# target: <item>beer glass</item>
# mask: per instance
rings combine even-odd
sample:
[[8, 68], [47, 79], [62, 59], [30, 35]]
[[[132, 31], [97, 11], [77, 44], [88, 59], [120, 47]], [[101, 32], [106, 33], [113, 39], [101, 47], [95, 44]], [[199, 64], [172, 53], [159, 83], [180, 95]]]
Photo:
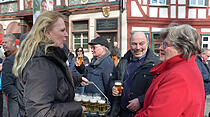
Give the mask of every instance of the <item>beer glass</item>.
[[88, 96], [82, 96], [82, 102], [84, 107], [85, 105], [86, 111], [85, 113], [88, 113], [89, 109], [89, 105], [90, 105]]
[[105, 115], [106, 109], [106, 103], [105, 99], [101, 98], [103, 99], [98, 100], [98, 109], [99, 115]]
[[95, 98], [91, 98], [90, 101], [90, 114], [96, 114], [97, 108], [97, 100]]
[[82, 106], [82, 99], [80, 95], [78, 95], [74, 97], [74, 101], [80, 103]]
[[78, 55], [78, 63], [81, 65], [83, 62], [83, 55]]
[[118, 96], [121, 96], [122, 94], [122, 88], [123, 90], [122, 86], [122, 82], [117, 80], [118, 81], [115, 81], [114, 87], [117, 88], [117, 89], [119, 92]]

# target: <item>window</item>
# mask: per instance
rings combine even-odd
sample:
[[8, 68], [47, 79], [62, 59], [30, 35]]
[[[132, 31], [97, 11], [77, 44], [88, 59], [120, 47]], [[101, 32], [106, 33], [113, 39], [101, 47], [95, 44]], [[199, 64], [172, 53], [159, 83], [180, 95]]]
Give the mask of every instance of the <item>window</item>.
[[208, 37], [203, 37], [203, 41], [208, 41]]
[[79, 47], [83, 47], [84, 50], [87, 50], [88, 48], [88, 26], [89, 28], [88, 23], [88, 21], [86, 20], [84, 21], [73, 21], [73, 33], [72, 31], [73, 37], [73, 44], [74, 50]]
[[88, 33], [75, 33], [73, 34], [74, 44], [74, 49], [78, 48], [79, 47], [83, 47], [84, 51], [86, 49], [88, 49]]
[[160, 56], [161, 52], [160, 54], [160, 48], [162, 41], [160, 38], [160, 33], [158, 32], [152, 32], [152, 46], [153, 50], [156, 54]]
[[203, 44], [203, 48], [208, 48], [208, 44]]
[[206, 0], [189, 0], [189, 6], [206, 6]]
[[150, 0], [150, 5], [167, 5], [168, 4], [168, 0]]
[[210, 50], [210, 34], [201, 34], [201, 47], [204, 48], [209, 48]]

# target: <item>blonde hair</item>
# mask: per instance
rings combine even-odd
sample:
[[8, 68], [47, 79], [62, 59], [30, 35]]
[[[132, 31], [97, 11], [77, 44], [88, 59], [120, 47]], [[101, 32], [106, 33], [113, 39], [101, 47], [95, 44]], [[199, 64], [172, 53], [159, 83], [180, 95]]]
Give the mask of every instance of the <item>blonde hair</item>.
[[47, 31], [52, 29], [52, 25], [60, 18], [64, 19], [64, 16], [58, 12], [48, 11], [44, 13], [39, 15], [36, 21], [31, 30], [27, 36], [23, 41], [19, 49], [16, 54], [14, 63], [13, 68], [13, 72], [16, 77], [20, 78], [21, 74], [27, 63], [33, 56], [33, 55], [37, 48], [40, 43], [44, 43], [45, 53], [47, 53], [47, 48], [51, 46], [56, 46], [56, 45], [52, 40], [47, 37], [46, 32]]

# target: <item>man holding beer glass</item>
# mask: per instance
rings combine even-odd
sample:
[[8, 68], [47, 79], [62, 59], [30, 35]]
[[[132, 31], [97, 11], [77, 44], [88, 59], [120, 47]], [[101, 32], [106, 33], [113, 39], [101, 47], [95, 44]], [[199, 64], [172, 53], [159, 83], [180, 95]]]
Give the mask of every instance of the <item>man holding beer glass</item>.
[[[96, 37], [96, 38], [91, 40], [91, 42], [87, 43], [90, 45], [91, 51], [93, 55], [93, 59], [92, 57], [91, 62], [88, 66], [83, 65], [85, 64], [78, 65], [78, 63], [75, 64], [76, 66], [77, 71], [80, 73], [89, 80], [89, 81], [94, 83], [106, 96], [106, 97], [110, 97], [111, 95], [110, 80], [110, 75], [113, 71], [114, 67], [115, 67], [111, 57], [110, 56], [111, 53], [108, 48], [109, 46], [108, 42], [105, 38], [101, 37]], [[103, 96], [99, 90], [93, 85], [87, 85], [89, 86], [85, 86], [85, 93], [89, 93], [93, 94], [97, 93], [102, 96]], [[95, 100], [92, 101], [94, 104], [95, 102]], [[90, 101], [91, 103], [91, 99]]]
[[117, 80], [118, 81], [114, 83], [115, 85], [112, 89], [112, 94], [114, 98], [110, 115], [110, 117], [118, 117], [116, 116], [125, 117], [133, 117], [138, 110], [142, 108], [145, 94], [151, 83], [153, 78], [153, 76], [151, 76], [149, 72], [153, 66], [154, 66], [159, 63], [159, 57], [155, 56], [153, 52], [153, 51], [148, 48], [148, 42], [146, 36], [143, 32], [134, 32], [136, 33], [132, 33], [130, 40], [130, 48], [131, 48], [124, 56], [120, 61], [114, 73], [113, 74], [112, 80], [116, 81]]

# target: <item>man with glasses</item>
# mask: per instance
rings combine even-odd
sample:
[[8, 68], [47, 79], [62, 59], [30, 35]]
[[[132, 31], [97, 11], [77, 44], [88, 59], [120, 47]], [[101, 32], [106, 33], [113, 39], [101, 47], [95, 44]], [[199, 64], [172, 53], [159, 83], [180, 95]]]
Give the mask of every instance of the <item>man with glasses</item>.
[[[80, 65], [76, 62], [75, 64], [78, 71], [85, 77], [87, 77], [88, 80], [95, 83], [104, 94], [108, 97], [110, 97], [111, 90], [110, 87], [109, 82], [110, 84], [110, 76], [113, 71], [114, 65], [114, 64], [111, 57], [110, 56], [111, 53], [108, 48], [108, 42], [105, 38], [99, 37], [98, 37], [90, 41], [89, 43], [93, 57], [90, 64], [89, 65], [85, 67], [84, 64]], [[101, 95], [101, 94], [98, 90], [94, 85], [89, 85], [85, 87], [85, 93], [89, 93], [93, 94], [97, 93]]]
[[142, 32], [134, 32], [136, 33], [132, 33], [130, 40], [130, 50], [123, 56], [119, 62], [115, 72], [114, 72], [113, 76], [113, 80], [121, 80], [123, 84], [123, 91], [122, 96], [118, 96], [119, 91], [114, 87], [112, 89], [112, 94], [114, 97], [110, 117], [133, 117], [137, 111], [141, 109], [143, 105], [144, 99], [146, 92], [150, 85], [152, 81], [153, 77], [149, 72], [155, 65], [159, 63], [159, 57], [156, 56], [150, 48], [149, 50], [149, 44], [146, 35]]

